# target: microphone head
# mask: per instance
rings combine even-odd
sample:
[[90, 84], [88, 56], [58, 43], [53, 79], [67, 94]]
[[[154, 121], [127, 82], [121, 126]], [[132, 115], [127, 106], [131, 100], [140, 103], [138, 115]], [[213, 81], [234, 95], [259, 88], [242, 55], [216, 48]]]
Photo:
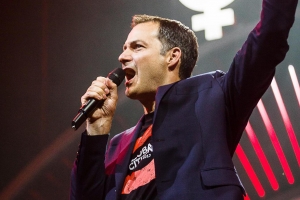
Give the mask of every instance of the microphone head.
[[113, 81], [118, 87], [124, 79], [125, 77], [125, 73], [123, 69], [121, 68], [117, 68], [115, 69], [109, 73], [107, 77]]

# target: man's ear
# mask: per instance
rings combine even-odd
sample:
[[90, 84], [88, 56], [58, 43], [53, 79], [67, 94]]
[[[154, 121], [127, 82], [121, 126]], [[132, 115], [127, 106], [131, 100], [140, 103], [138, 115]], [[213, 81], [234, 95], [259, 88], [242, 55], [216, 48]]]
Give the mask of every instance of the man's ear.
[[168, 66], [169, 70], [173, 70], [177, 68], [176, 67], [180, 65], [181, 59], [181, 53], [182, 53], [180, 48], [179, 47], [175, 47], [171, 49], [170, 49], [168, 53], [169, 54], [168, 59]]

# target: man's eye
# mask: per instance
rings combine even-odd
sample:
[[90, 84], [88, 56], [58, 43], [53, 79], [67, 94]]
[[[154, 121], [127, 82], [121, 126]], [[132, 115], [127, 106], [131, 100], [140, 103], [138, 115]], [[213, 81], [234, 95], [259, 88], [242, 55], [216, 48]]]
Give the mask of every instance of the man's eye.
[[137, 49], [144, 47], [143, 46], [139, 44], [136, 44], [135, 47]]

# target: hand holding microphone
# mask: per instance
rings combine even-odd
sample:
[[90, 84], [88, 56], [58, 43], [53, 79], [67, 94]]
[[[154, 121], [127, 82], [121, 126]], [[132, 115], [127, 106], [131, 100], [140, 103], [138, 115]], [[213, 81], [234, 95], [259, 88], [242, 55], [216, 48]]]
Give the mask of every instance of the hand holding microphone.
[[[121, 68], [117, 68], [108, 74], [107, 78], [103, 77], [98, 77], [92, 84], [88, 89], [86, 93], [81, 98], [82, 103], [82, 107], [79, 109], [78, 113], [72, 122], [72, 128], [77, 130], [85, 120], [89, 118], [88, 123], [91, 124], [96, 123], [94, 122], [98, 120], [102, 120], [93, 127], [98, 129], [108, 129], [105, 127], [105, 123], [111, 123], [112, 118], [115, 110], [118, 96], [117, 93], [117, 88], [124, 79], [125, 77], [125, 72]], [[103, 130], [104, 132], [107, 130]]]

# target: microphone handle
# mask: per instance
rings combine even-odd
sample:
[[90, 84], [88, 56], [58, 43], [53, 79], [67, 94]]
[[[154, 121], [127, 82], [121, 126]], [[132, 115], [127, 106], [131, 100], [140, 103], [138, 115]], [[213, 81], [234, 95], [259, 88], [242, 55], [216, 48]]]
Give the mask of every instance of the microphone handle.
[[88, 117], [89, 113], [90, 113], [97, 107], [96, 105], [101, 102], [103, 103], [104, 102], [99, 100], [93, 99], [89, 99], [87, 103], [82, 106], [79, 110], [78, 113], [72, 121], [72, 127], [75, 131], [76, 130], [85, 122]]
[[[72, 128], [76, 130], [82, 125], [82, 123], [86, 121], [86, 120], [93, 111], [98, 107], [100, 103], [103, 104], [105, 100], [103, 100], [89, 99], [87, 103], [82, 106], [79, 110], [78, 113], [72, 121]], [[125, 77], [125, 72], [121, 69], [123, 68], [117, 68], [115, 69], [109, 73], [107, 77], [111, 80], [118, 86], [119, 86], [122, 81], [123, 81]]]

